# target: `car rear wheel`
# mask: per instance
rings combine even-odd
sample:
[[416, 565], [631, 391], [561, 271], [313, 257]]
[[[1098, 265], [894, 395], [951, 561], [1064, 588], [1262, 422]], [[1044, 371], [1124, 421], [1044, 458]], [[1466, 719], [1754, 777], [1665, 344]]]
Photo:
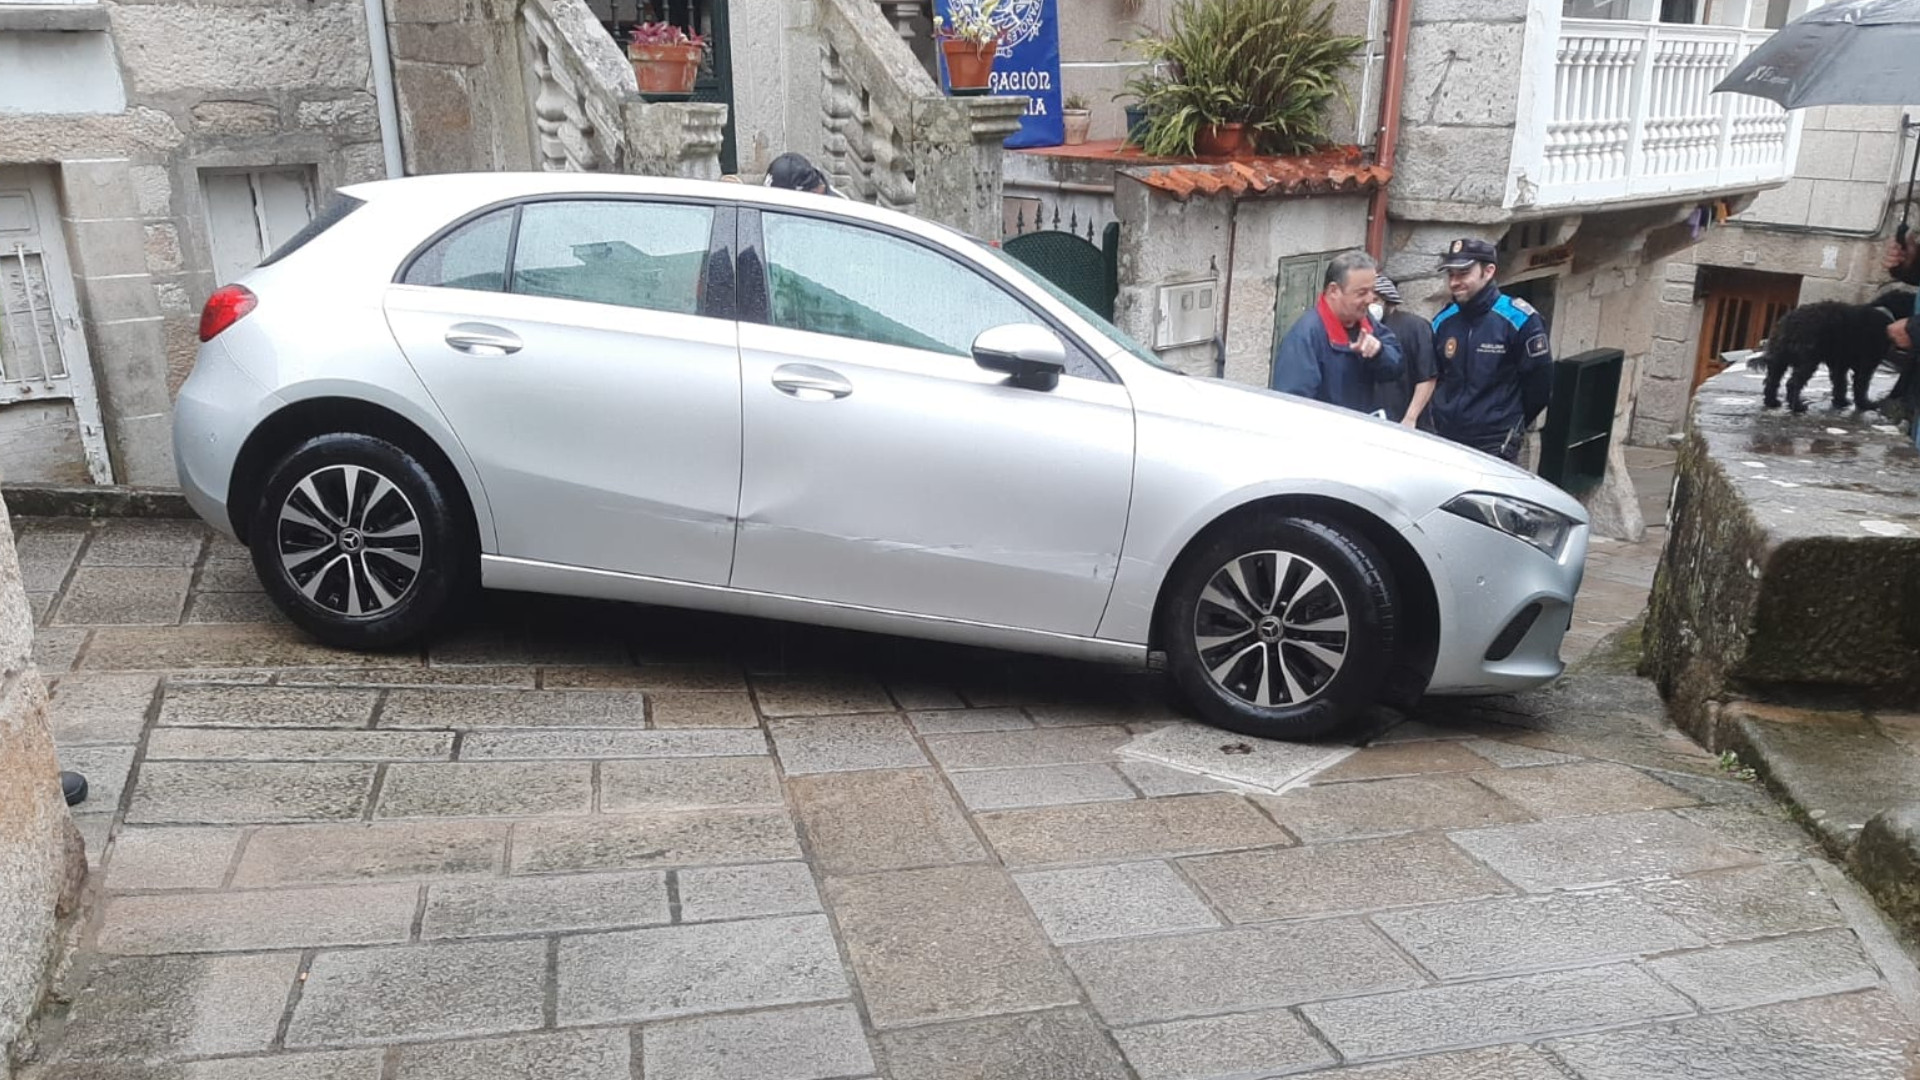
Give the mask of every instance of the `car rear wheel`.
[[318, 436], [296, 447], [271, 469], [250, 525], [249, 538], [255, 570], [273, 601], [296, 624], [324, 643], [356, 649], [376, 649], [400, 644], [422, 635], [467, 583], [471, 548], [446, 492], [425, 465], [403, 448], [373, 436], [341, 433]]
[[1334, 523], [1270, 513], [1234, 522], [1181, 561], [1170, 580], [1161, 636], [1175, 680], [1205, 720], [1218, 726], [1253, 736], [1300, 740], [1326, 737], [1356, 730], [1380, 694], [1396, 651], [1396, 588], [1388, 566], [1363, 538]]

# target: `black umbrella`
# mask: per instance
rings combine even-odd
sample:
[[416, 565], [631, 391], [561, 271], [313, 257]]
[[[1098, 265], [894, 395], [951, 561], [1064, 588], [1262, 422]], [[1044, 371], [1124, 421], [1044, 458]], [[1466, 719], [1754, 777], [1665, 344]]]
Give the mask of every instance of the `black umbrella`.
[[1850, 0], [1815, 9], [1776, 32], [1743, 60], [1715, 88], [1715, 92], [1732, 92], [1772, 99], [1788, 109], [1825, 105], [1906, 105], [1920, 100], [1920, 0]]
[[[1848, 0], [1818, 8], [1789, 23], [1756, 48], [1714, 88], [1714, 93], [1731, 92], [1771, 99], [1788, 109], [1827, 105], [1906, 105], [1920, 100], [1920, 0]], [[1899, 234], [1904, 241], [1907, 228], [1904, 209]], [[1908, 206], [1912, 201], [1914, 181], [1910, 176]], [[1920, 170], [1920, 155], [1916, 155], [1915, 168]]]

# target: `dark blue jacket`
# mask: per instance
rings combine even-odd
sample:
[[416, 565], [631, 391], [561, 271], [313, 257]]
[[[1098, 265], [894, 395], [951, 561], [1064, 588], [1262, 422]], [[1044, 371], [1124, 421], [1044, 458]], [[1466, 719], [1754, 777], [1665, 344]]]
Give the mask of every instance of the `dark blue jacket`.
[[1272, 389], [1363, 412], [1374, 410], [1375, 384], [1397, 380], [1402, 370], [1401, 348], [1395, 336], [1383, 326], [1363, 323], [1381, 343], [1381, 350], [1371, 359], [1364, 359], [1348, 344], [1335, 343], [1319, 301], [1292, 326], [1277, 346], [1269, 385]]
[[1502, 444], [1517, 447], [1519, 436], [1547, 406], [1551, 388], [1551, 355], [1546, 327], [1536, 311], [1523, 300], [1507, 296], [1493, 283], [1465, 304], [1448, 305], [1433, 321], [1438, 380], [1428, 412], [1436, 432], [1454, 441], [1495, 452]]

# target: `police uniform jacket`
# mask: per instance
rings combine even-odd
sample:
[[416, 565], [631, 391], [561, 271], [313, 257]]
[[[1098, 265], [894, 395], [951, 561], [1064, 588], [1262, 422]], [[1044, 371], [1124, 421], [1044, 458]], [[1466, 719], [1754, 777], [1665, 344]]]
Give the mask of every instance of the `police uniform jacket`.
[[1469, 445], [1499, 444], [1518, 436], [1547, 406], [1551, 389], [1550, 347], [1544, 322], [1527, 302], [1501, 293], [1496, 283], [1491, 283], [1479, 294], [1462, 304], [1449, 305], [1433, 321], [1438, 380], [1428, 412], [1437, 433]]

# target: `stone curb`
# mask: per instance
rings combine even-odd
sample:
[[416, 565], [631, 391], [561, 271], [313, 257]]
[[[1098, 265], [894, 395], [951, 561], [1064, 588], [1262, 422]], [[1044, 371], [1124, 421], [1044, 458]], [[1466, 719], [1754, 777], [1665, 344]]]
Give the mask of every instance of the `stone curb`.
[[[1733, 702], [1721, 706], [1720, 740], [1758, 774], [1835, 861], [1843, 864], [1908, 938], [1920, 942], [1920, 801], [1914, 801], [1914, 789], [1887, 791], [1881, 777], [1850, 773], [1808, 750], [1806, 741], [1790, 736], [1796, 725], [1776, 723], [1737, 713], [1745, 703]], [[1809, 725], [1834, 741], [1862, 735], [1838, 712], [1832, 722]], [[1920, 776], [1920, 760], [1889, 743], [1873, 752], [1886, 752], [1898, 759], [1890, 770]]]
[[1896, 924], [1911, 938], [1920, 940], [1920, 803], [1906, 803], [1886, 810], [1867, 822], [1848, 859], [1849, 869]]
[[35, 484], [9, 484], [0, 488], [0, 494], [12, 515], [26, 517], [137, 518], [158, 519], [191, 518], [196, 516], [180, 491], [172, 489], [142, 488], [114, 486]]

